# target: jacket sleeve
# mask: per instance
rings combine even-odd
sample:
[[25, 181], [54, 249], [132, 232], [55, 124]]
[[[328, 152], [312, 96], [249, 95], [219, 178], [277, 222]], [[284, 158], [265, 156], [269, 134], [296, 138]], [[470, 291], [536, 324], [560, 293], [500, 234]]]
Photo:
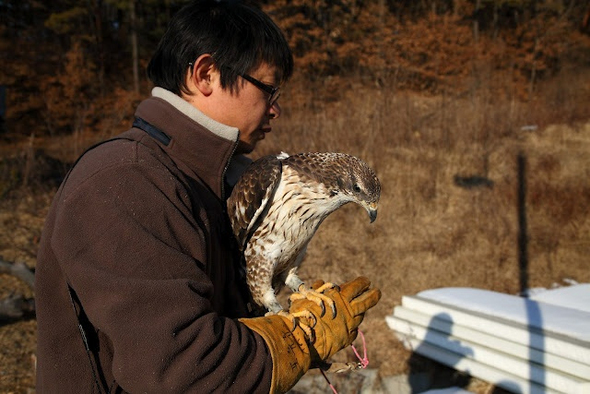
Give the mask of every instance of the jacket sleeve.
[[237, 320], [225, 318], [214, 312], [209, 301], [214, 291], [224, 291], [215, 288], [205, 273], [207, 226], [191, 201], [183, 184], [164, 168], [151, 168], [137, 158], [131, 163], [115, 163], [101, 168], [88, 177], [87, 169], [78, 171], [87, 175], [77, 180], [77, 171], [73, 171], [60, 197], [55, 229], [51, 241], [52, 247], [69, 282], [76, 292], [92, 324], [112, 341], [113, 354], [112, 369], [117, 383], [128, 392], [268, 392], [272, 373], [272, 361], [263, 339]]

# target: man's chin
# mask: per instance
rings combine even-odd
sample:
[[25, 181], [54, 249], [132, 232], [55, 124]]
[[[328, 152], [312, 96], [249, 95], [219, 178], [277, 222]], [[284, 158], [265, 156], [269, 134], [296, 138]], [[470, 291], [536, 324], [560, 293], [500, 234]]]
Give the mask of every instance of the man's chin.
[[242, 141], [239, 141], [236, 149], [235, 154], [248, 154], [252, 152], [255, 148], [256, 147], [256, 143], [252, 144], [250, 143], [246, 143]]

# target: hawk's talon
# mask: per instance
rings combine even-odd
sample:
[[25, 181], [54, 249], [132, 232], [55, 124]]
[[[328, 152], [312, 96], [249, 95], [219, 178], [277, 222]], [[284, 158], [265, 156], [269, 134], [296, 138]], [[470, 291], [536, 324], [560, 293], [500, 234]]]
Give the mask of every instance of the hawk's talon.
[[325, 314], [326, 310], [324, 302], [321, 302], [320, 304], [321, 312], [320, 317], [323, 317]]
[[325, 307], [323, 299], [318, 295], [319, 296], [312, 295], [309, 293], [313, 291], [308, 291], [310, 292], [303, 292], [306, 294], [301, 294], [300, 292], [291, 294], [289, 298], [290, 303], [291, 302], [297, 300], [309, 300], [317, 304], [321, 309], [320, 317], [323, 317], [325, 313]]
[[300, 328], [302, 329], [311, 343], [315, 342], [315, 334], [312, 328], [316, 326], [317, 322], [316, 316], [310, 311], [306, 310], [301, 310], [303, 311], [295, 312], [291, 314], [295, 319]]
[[[319, 287], [316, 291], [319, 293], [324, 294], [326, 290], [333, 289], [338, 290], [336, 291], [340, 292], [340, 287], [336, 284], [335, 284], [328, 282]], [[335, 318], [337, 313], [335, 304], [331, 299], [330, 305], [332, 312], [332, 318]]]
[[[282, 310], [278, 312], [277, 311], [276, 315], [282, 316], [286, 318], [290, 321], [291, 321], [292, 325], [291, 331], [294, 331], [297, 327], [298, 324], [297, 319], [293, 314], [291, 314], [284, 310]], [[272, 312], [269, 312], [265, 315], [267, 316], [270, 314], [276, 314]]]
[[315, 341], [315, 334], [313, 330], [306, 324], [300, 321], [299, 320], [299, 325], [301, 329], [302, 329], [309, 340], [310, 343], [314, 343]]
[[315, 291], [319, 293], [325, 293], [325, 291], [331, 289], [335, 289], [338, 291], [340, 291], [340, 287], [336, 284], [330, 283], [332, 282], [327, 282], [320, 286], [318, 289], [312, 291]]
[[339, 290], [338, 286], [332, 283], [325, 283], [316, 289], [310, 289], [306, 288], [304, 284], [300, 285], [297, 292], [290, 295], [290, 301], [301, 299], [307, 299], [317, 304], [321, 309], [321, 314], [322, 318], [325, 314], [326, 310], [325, 302], [329, 304], [332, 312], [332, 318], [335, 318], [337, 313], [335, 304], [333, 300], [329, 297], [324, 294], [326, 290], [333, 289]]
[[[291, 321], [292, 325], [291, 331], [295, 331], [298, 325], [302, 329], [309, 340], [312, 344], [315, 340], [315, 335], [312, 329], [317, 323], [317, 319], [313, 313], [309, 311], [303, 311], [292, 313], [290, 313], [284, 310], [282, 310], [276, 313], [272, 312], [268, 312], [265, 316], [274, 315], [274, 314], [282, 316]], [[306, 323], [299, 319], [302, 318], [306, 320]], [[311, 325], [307, 324], [307, 321], [311, 321]]]
[[[306, 310], [302, 310], [302, 311], [292, 313], [292, 315], [296, 318], [300, 325], [303, 324], [306, 326], [311, 327], [315, 327], [317, 323], [317, 319], [315, 315], [310, 311]], [[302, 323], [300, 319], [305, 319], [307, 323]], [[307, 324], [308, 320], [312, 324]]]

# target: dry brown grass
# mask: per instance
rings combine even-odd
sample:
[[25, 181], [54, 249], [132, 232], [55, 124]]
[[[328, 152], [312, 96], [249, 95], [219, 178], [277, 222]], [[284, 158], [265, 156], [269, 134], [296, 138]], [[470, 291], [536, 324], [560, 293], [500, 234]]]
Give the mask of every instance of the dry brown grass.
[[[581, 72], [544, 86], [538, 98], [528, 103], [495, 94], [492, 85], [483, 83], [461, 95], [421, 96], [354, 80], [335, 92], [328, 81], [312, 86], [295, 81], [281, 100], [285, 108], [275, 130], [262, 145], [259, 153], [314, 151], [341, 151], [359, 156], [373, 166], [381, 180], [383, 188], [378, 220], [371, 225], [363, 210], [356, 206], [346, 206], [327, 219], [310, 245], [302, 270], [303, 278], [342, 282], [360, 275], [368, 276], [384, 293], [378, 307], [368, 313], [362, 328], [367, 338], [371, 365], [387, 375], [407, 372], [409, 355], [383, 320], [401, 301], [401, 296], [434, 287], [469, 286], [516, 294], [520, 291], [518, 197], [518, 155], [525, 157], [526, 211], [528, 238], [528, 285], [549, 287], [566, 279], [590, 282], [587, 258], [590, 253], [590, 128], [588, 108], [590, 101], [590, 74]], [[17, 199], [4, 198], [0, 206], [0, 254], [7, 260], [25, 261], [34, 268], [36, 247], [44, 216], [53, 192], [24, 193], [21, 189]], [[33, 383], [30, 357], [34, 352], [34, 321], [0, 326], [0, 347], [9, 348], [21, 369], [14, 370], [6, 357], [0, 361], [0, 391], [25, 392]], [[97, 137], [80, 134], [74, 140], [48, 141], [37, 140], [35, 144], [61, 160], [71, 160], [81, 145], [89, 145]], [[457, 185], [455, 176], [465, 177], [478, 176], [494, 184], [468, 188]], [[16, 285], [9, 278], [0, 276], [0, 296], [5, 296]], [[21, 153], [31, 148], [25, 144], [1, 152]], [[521, 130], [526, 125], [538, 125], [536, 131]], [[15, 339], [14, 332], [18, 332], [27, 340]], [[347, 359], [351, 353], [338, 356]]]
[[[363, 210], [355, 206], [346, 206], [327, 219], [312, 242], [301, 271], [304, 278], [341, 282], [359, 275], [366, 275], [384, 292], [380, 304], [369, 313], [363, 325], [372, 359], [382, 374], [395, 374], [408, 371], [409, 352], [404, 350], [384, 321], [404, 295], [435, 287], [468, 286], [515, 294], [521, 291], [518, 236], [519, 154], [524, 163], [526, 229], [528, 237], [528, 267], [525, 273], [527, 287], [548, 287], [572, 279], [582, 283], [590, 281], [587, 258], [590, 252], [590, 123], [580, 122], [590, 103], [590, 79], [588, 74], [571, 80], [559, 90], [556, 85], [547, 85], [541, 98], [527, 104], [494, 96], [484, 90], [460, 96], [426, 97], [356, 85], [331, 104], [309, 102], [283, 113], [283, 119], [264, 148], [265, 152], [314, 150], [341, 151], [357, 155], [373, 166], [381, 179], [383, 190], [378, 220], [370, 225]], [[494, 183], [469, 188], [456, 185], [455, 176], [477, 176]], [[534, 131], [522, 127], [536, 125]], [[564, 121], [571, 124], [551, 124]]]

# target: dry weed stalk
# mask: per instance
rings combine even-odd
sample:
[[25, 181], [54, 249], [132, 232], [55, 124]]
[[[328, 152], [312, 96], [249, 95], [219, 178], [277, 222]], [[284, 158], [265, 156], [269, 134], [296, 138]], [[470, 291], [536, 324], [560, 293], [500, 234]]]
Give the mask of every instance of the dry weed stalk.
[[[340, 282], [361, 274], [370, 277], [383, 291], [383, 301], [368, 316], [365, 330], [369, 331], [369, 348], [388, 372], [403, 372], [408, 354], [400, 348], [382, 320], [404, 296], [429, 288], [451, 286], [475, 287], [516, 294], [522, 290], [521, 275], [525, 275], [529, 286], [549, 287], [568, 278], [581, 282], [590, 281], [585, 261], [590, 248], [590, 185], [589, 176], [590, 125], [550, 126], [562, 107], [565, 114], [582, 113], [590, 92], [572, 89], [572, 97], [563, 92], [557, 95], [552, 85], [533, 102], [522, 102], [515, 96], [495, 96], [495, 89], [481, 85], [477, 87], [459, 95], [426, 96], [358, 85], [344, 93], [339, 101], [328, 104], [317, 102], [297, 102], [298, 94], [290, 91], [292, 108], [285, 113], [262, 153], [278, 152], [279, 148], [293, 153], [306, 150], [341, 151], [360, 156], [375, 169], [384, 183], [379, 218], [372, 226], [360, 222], [353, 207], [347, 207], [327, 220], [308, 249], [308, 258], [315, 264], [306, 264], [302, 274], [311, 279], [318, 278]], [[525, 184], [526, 229], [519, 228], [519, 154], [526, 163]], [[521, 231], [526, 231], [528, 267], [523, 274], [519, 261], [522, 245], [519, 241]]]
[[[440, 286], [469, 286], [515, 294], [520, 291], [518, 198], [519, 194], [518, 154], [526, 161], [526, 207], [528, 250], [527, 284], [548, 287], [567, 279], [590, 282], [586, 259], [590, 251], [590, 155], [590, 128], [586, 106], [590, 99], [590, 73], [577, 72], [560, 78], [560, 84], [567, 82], [567, 90], [551, 84], [541, 89], [535, 100], [522, 103], [515, 94], [497, 95], [494, 85], [502, 83], [483, 73], [458, 93], [447, 92], [443, 95], [421, 95], [396, 90], [394, 83], [376, 87], [355, 79], [339, 89], [338, 100], [326, 101], [322, 86], [294, 81], [282, 97], [283, 115], [257, 154], [310, 151], [341, 151], [359, 156], [374, 168], [382, 181], [383, 187], [379, 217], [373, 225], [366, 224], [354, 206], [347, 206], [327, 219], [309, 247], [307, 259], [315, 263], [303, 265], [302, 276], [310, 281], [319, 278], [340, 283], [358, 275], [367, 275], [383, 292], [382, 301], [368, 315], [363, 325], [373, 365], [386, 375], [407, 371], [409, 354], [385, 324], [384, 318], [400, 302], [402, 295]], [[42, 217], [37, 213], [35, 228], [25, 229], [35, 236], [22, 235], [22, 243], [7, 253], [15, 238], [0, 238], [0, 253], [13, 256], [27, 250], [33, 255]], [[73, 141], [62, 136], [51, 140], [35, 139], [35, 147], [47, 149], [51, 156], [72, 159]], [[101, 124], [100, 139], [112, 135], [111, 128], [125, 129], [129, 114], [105, 112], [106, 122]], [[86, 132], [78, 135], [78, 146], [88, 146], [100, 138], [97, 134]], [[11, 213], [1, 224], [21, 234], [23, 227]], [[133, 96], [121, 95], [127, 105], [132, 105]], [[49, 205], [51, 193], [43, 196], [43, 204]], [[23, 206], [31, 210], [31, 204], [23, 202]], [[570, 125], [551, 125], [566, 121]], [[42, 158], [37, 151], [35, 160]]]

